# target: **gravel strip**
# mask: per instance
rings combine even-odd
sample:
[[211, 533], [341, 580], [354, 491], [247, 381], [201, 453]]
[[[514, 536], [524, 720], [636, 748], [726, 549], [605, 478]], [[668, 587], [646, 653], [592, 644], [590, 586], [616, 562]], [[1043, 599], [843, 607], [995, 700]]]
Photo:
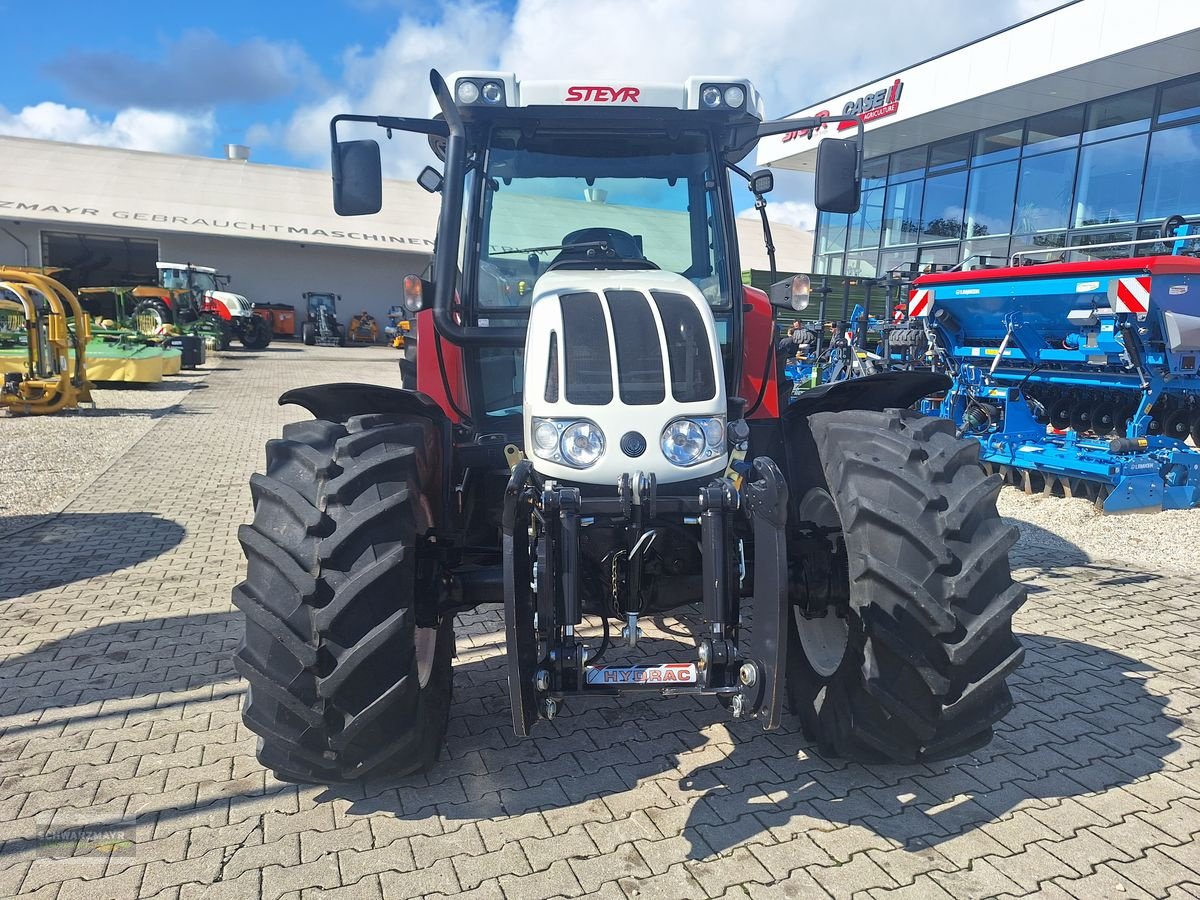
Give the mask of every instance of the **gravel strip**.
[[1100, 515], [1089, 500], [1024, 495], [1020, 489], [1009, 486], [1002, 489], [998, 502], [999, 513], [1021, 530], [1021, 544], [1031, 548], [1062, 553], [1062, 566], [1104, 561], [1158, 571], [1194, 574], [1200, 569], [1197, 552], [1197, 536], [1200, 531], [1200, 509], [1163, 511], [1156, 513], [1119, 515]]
[[[136, 387], [94, 390], [95, 409], [84, 407], [47, 416], [25, 416], [0, 419], [0, 459], [3, 467], [0, 479], [0, 535], [23, 528], [54, 512], [105, 470], [195, 389], [204, 387], [205, 376], [222, 363], [213, 354], [206, 368], [168, 377], [158, 384]], [[164, 460], [164, 470], [148, 473], [146, 477], [172, 479], [183, 460]]]

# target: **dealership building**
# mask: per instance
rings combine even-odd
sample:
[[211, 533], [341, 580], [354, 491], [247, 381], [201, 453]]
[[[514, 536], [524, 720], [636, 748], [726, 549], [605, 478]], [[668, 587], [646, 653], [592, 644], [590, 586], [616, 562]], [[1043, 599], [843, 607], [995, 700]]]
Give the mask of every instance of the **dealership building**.
[[301, 305], [304, 291], [332, 291], [343, 295], [343, 319], [366, 307], [379, 317], [398, 299], [397, 283], [406, 271], [421, 272], [427, 266], [436, 222], [437, 200], [413, 183], [392, 181], [385, 184], [385, 206], [381, 215], [345, 220], [333, 214], [329, 173], [247, 162], [243, 148], [231, 148], [228, 160], [181, 156], [0, 136], [0, 263], [48, 266], [63, 270], [60, 277], [72, 287], [157, 283], [156, 261], [210, 265], [232, 277], [230, 289], [256, 302]]
[[[1079, 0], [900, 71], [890, 73], [797, 112], [796, 117], [859, 114], [866, 122], [864, 181], [861, 210], [852, 215], [820, 214], [811, 271], [873, 279], [911, 263], [953, 264], [977, 256], [1004, 258], [1016, 252], [1099, 245], [1157, 236], [1164, 220], [1175, 215], [1200, 221], [1200, 3], [1195, 0]], [[826, 124], [813, 133], [795, 132], [763, 141], [758, 162], [774, 167], [812, 172], [819, 140], [854, 133]], [[1095, 255], [1129, 255], [1127, 245], [1086, 251]]]
[[[381, 320], [399, 298], [403, 274], [425, 272], [432, 254], [439, 200], [411, 181], [385, 180], [383, 210], [372, 217], [341, 218], [334, 215], [329, 172], [248, 162], [246, 148], [230, 147], [225, 159], [182, 156], [0, 136], [0, 264], [54, 267], [71, 288], [156, 283], [156, 261], [210, 265], [232, 277], [230, 289], [257, 303], [286, 303], [301, 308], [305, 291], [332, 291], [343, 296], [339, 314], [343, 321], [364, 308]], [[622, 221], [630, 215], [617, 204], [605, 204], [599, 191], [589, 199], [556, 200], [563, 229]], [[812, 233], [778, 224], [773, 230], [781, 268], [797, 269], [806, 265], [812, 254]], [[737, 220], [743, 268], [767, 269], [761, 227], [756, 216]]]

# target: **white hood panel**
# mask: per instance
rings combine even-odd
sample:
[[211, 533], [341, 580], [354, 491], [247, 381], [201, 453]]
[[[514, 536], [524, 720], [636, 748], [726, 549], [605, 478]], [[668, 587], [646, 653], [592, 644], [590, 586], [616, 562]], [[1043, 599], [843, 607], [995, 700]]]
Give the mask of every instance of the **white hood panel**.
[[[569, 270], [546, 273], [535, 284], [525, 348], [524, 417], [526, 455], [539, 473], [558, 480], [591, 484], [615, 484], [622, 474], [653, 473], [661, 485], [717, 474], [725, 469], [728, 457], [722, 452], [691, 466], [676, 466], [663, 455], [660, 442], [665, 427], [676, 418], [725, 416], [727, 405], [719, 343], [711, 310], [697, 286], [678, 274], [653, 270]], [[606, 291], [640, 294], [644, 307], [626, 294], [625, 301], [634, 305], [639, 321], [652, 322], [662, 363], [663, 401], [648, 403], [625, 402], [622, 397], [622, 372], [619, 356], [637, 365], [641, 378], [655, 370], [654, 360], [618, 352], [613, 306]], [[606, 449], [598, 462], [584, 470], [537, 456], [532, 439], [532, 421], [534, 417], [562, 420], [587, 419], [601, 427]], [[594, 368], [596, 348], [607, 344], [613, 395], [608, 403], [572, 403], [567, 357], [585, 346]], [[607, 334], [598, 336], [593, 328], [586, 334], [571, 331], [579, 326], [564, 325], [564, 304], [586, 302], [594, 312], [598, 301]], [[672, 387], [671, 353], [702, 362], [698, 371], [711, 372], [711, 391], [700, 391], [682, 382]], [[629, 456], [620, 447], [622, 436], [635, 431], [644, 438], [645, 452]], [[667, 303], [691, 325], [668, 332], [661, 303]], [[556, 345], [558, 396], [547, 390], [552, 337]], [[593, 295], [576, 299], [573, 294]], [[632, 323], [624, 323], [627, 335]], [[695, 384], [708, 382], [705, 376]]]
[[249, 316], [253, 314], [251, 302], [242, 295], [226, 291], [209, 291], [204, 295], [209, 299], [217, 301], [223, 304], [232, 316]]

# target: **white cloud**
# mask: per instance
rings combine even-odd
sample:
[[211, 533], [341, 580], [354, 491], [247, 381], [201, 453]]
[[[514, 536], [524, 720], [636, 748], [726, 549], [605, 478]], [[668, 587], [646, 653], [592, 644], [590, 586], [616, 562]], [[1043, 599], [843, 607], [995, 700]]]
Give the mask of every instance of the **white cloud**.
[[[553, 0], [520, 0], [514, 10], [510, 34], [501, 42], [501, 65], [526, 78], [606, 78], [626, 81], [647, 80], [679, 81], [691, 75], [748, 75], [764, 95], [768, 116], [781, 116], [876, 77], [1061, 4], [1062, 0], [1010, 0], [964, 7], [960, 0], [916, 0], [899, 4], [891, 0], [862, 0], [851, 7], [835, 0], [813, 0], [807, 3], [744, 3], [733, 6], [725, 0], [607, 0], [602, 15], [580, 16], [576, 7]], [[895, 40], [897, 34], [915, 34], [914, 26], [937, 21], [936, 31], [925, 30], [919, 43]]]
[[[344, 55], [341, 84], [298, 110], [283, 131], [283, 145], [299, 159], [310, 164], [328, 165], [328, 120], [338, 112], [424, 116], [431, 112], [428, 70], [497, 69], [515, 71], [521, 79], [605, 79], [612, 83], [644, 81], [678, 82], [691, 75], [748, 75], [762, 92], [768, 116], [782, 116], [844, 90], [1053, 7], [1063, 0], [1007, 0], [966, 8], [957, 0], [917, 0], [899, 5], [892, 0], [863, 0], [851, 10], [835, 0], [783, 4], [751, 2], [733, 6], [724, 0], [606, 0], [598, 15], [579, 15], [579, 6], [554, 0], [518, 0], [510, 15], [489, 4], [469, 1], [447, 5], [433, 24], [404, 14], [385, 42], [376, 48], [351, 47]], [[780, 173], [770, 209], [773, 220], [812, 228], [811, 177]], [[432, 158], [423, 139], [399, 135], [389, 152], [391, 177], [411, 178]], [[927, 31], [921, 43], [895, 40], [922, 22], [939, 22], [933, 40]], [[748, 194], [737, 205], [749, 205]]]
[[[431, 113], [432, 98], [428, 71], [436, 67], [444, 74], [457, 69], [495, 66], [495, 50], [505, 42], [510, 25], [506, 17], [488, 3], [469, 2], [446, 5], [439, 22], [432, 24], [404, 15], [385, 43], [375, 49], [353, 46], [343, 54], [343, 75], [339, 89], [298, 109], [285, 128], [282, 142], [297, 158], [310, 164], [329, 165], [329, 120], [334, 114], [347, 112], [425, 117]], [[397, 133], [384, 154], [390, 177], [412, 178], [432, 159], [426, 139]], [[362, 136], [380, 137], [378, 130], [371, 125]], [[345, 133], [354, 133], [353, 125]]]
[[121, 110], [110, 120], [97, 118], [84, 109], [51, 102], [43, 102], [11, 113], [0, 106], [0, 133], [23, 137], [171, 153], [197, 153], [207, 151], [215, 129], [215, 121], [212, 112], [187, 115], [175, 113], [132, 108]]
[[[803, 231], [811, 231], [815, 229], [817, 213], [816, 207], [811, 203], [805, 201], [789, 200], [778, 200], [768, 203], [768, 217], [772, 224], [782, 224]], [[759, 212], [752, 208], [739, 213], [738, 218], [759, 221]]]

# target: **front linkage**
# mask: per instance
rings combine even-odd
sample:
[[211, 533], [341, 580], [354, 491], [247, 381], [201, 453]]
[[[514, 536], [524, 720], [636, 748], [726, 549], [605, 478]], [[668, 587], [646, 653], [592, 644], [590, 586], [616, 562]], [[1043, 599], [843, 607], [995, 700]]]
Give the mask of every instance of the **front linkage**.
[[[515, 464], [506, 490], [503, 513], [503, 569], [510, 696], [515, 732], [526, 737], [539, 717], [552, 720], [565, 696], [647, 691], [670, 695], [714, 695], [738, 718], [759, 718], [765, 730], [780, 724], [787, 642], [787, 566], [785, 530], [789, 492], [782, 473], [769, 458], [759, 457], [743, 468], [746, 478], [731, 472], [704, 485], [694, 497], [660, 496], [653, 476], [622, 476], [615, 497], [584, 496], [579, 487], [559, 485], [540, 476], [526, 459]], [[620, 612], [627, 622], [622, 635], [629, 647], [638, 643], [643, 553], [659, 535], [659, 521], [700, 526], [703, 625], [694, 661], [618, 666], [598, 664], [609, 644], [607, 614]], [[605, 636], [598, 651], [585, 646], [575, 630], [583, 621], [581, 530], [598, 524], [623, 530], [625, 546], [609, 555], [613, 609], [604, 609]], [[743, 595], [753, 597], [755, 653], [748, 656], [740, 643], [740, 608]], [[754, 548], [747, 566], [744, 547]]]

